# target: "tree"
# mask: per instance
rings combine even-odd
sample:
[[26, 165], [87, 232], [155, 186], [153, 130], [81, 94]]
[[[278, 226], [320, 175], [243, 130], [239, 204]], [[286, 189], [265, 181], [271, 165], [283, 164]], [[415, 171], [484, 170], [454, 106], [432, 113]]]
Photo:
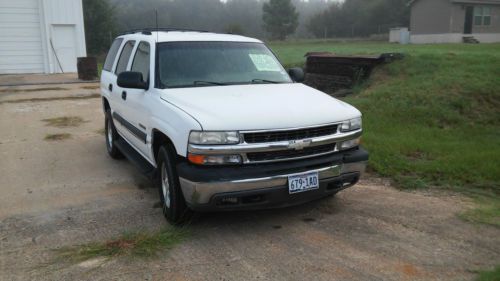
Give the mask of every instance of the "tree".
[[388, 33], [390, 27], [408, 26], [409, 22], [409, 9], [407, 0], [346, 0], [341, 3], [332, 3], [330, 8], [310, 18], [307, 29], [317, 37], [357, 37], [368, 36], [375, 34]]
[[83, 0], [85, 29], [87, 50], [90, 55], [100, 55], [106, 52], [111, 44], [115, 34], [116, 34], [116, 28], [114, 8], [109, 4], [107, 0]]
[[267, 3], [264, 3], [263, 8], [263, 13], [264, 29], [271, 34], [272, 39], [284, 40], [287, 36], [294, 33], [298, 26], [298, 19], [299, 15], [295, 7], [290, 0], [271, 0]]
[[225, 28], [224, 32], [226, 33], [238, 35], [244, 35], [245, 33], [243, 28], [237, 23], [232, 23], [234, 24], [230, 24]]

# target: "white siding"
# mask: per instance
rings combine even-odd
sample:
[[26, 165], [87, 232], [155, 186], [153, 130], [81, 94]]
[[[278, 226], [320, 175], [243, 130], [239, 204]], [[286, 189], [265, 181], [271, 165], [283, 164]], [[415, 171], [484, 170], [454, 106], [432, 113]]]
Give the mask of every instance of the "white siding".
[[0, 74], [13, 73], [40, 73], [44, 72], [44, 56], [42, 44], [40, 21], [40, 12], [38, 0], [0, 0]]
[[[61, 72], [61, 68], [66, 72], [76, 72], [76, 58], [86, 56], [83, 16], [82, 0], [0, 0], [0, 74], [19, 73], [54, 73]], [[72, 34], [60, 37], [60, 30], [71, 30]], [[54, 53], [57, 53], [58, 62]]]
[[[49, 52], [47, 59], [48, 69], [49, 73], [56, 73], [61, 72], [62, 67], [64, 72], [76, 72], [76, 58], [86, 56], [82, 0], [41, 0], [43, 4], [43, 10], [45, 26], [44, 32], [47, 39], [47, 48]], [[70, 36], [73, 41], [71, 44], [75, 50], [69, 51], [77, 57], [70, 58], [68, 55], [68, 41], [60, 42], [60, 36], [58, 39], [57, 31], [62, 29], [72, 29], [74, 34]], [[57, 59], [54, 54], [54, 50], [57, 54]], [[73, 65], [68, 67], [69, 63]], [[50, 42], [52, 40], [52, 46]], [[62, 61], [66, 59], [68, 61]]]

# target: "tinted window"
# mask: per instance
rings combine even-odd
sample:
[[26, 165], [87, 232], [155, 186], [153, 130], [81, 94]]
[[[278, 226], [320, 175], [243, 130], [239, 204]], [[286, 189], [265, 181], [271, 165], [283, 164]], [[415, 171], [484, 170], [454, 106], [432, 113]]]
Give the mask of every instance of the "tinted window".
[[216, 42], [171, 42], [159, 44], [159, 87], [163, 88], [212, 86], [219, 85], [265, 83], [292, 83], [287, 73], [272, 53], [264, 44], [258, 43]]
[[103, 70], [110, 71], [111, 71], [116, 56], [121, 44], [123, 40], [122, 38], [119, 38], [115, 40], [110, 48], [103, 67]]
[[149, 44], [145, 42], [141, 42], [138, 46], [131, 69], [131, 71], [140, 72], [142, 73], [144, 81], [148, 81], [149, 76], [150, 64], [150, 48]]
[[124, 46], [118, 62], [117, 67], [115, 72], [116, 74], [120, 74], [122, 72], [126, 71], [126, 68], [134, 46], [135, 45], [135, 41], [127, 41]]

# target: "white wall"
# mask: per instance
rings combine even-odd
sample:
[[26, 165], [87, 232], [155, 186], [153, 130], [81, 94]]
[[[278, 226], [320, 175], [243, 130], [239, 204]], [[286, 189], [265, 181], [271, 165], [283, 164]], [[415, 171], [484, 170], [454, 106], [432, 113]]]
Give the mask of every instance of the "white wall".
[[408, 44], [410, 40], [410, 35], [408, 29], [409, 28], [405, 28], [401, 27], [402, 28], [392, 28], [390, 29], [389, 38], [389, 42], [392, 43]]
[[[21, 73], [56, 73], [61, 72], [61, 65], [64, 72], [76, 72], [76, 57], [86, 56], [83, 16], [82, 0], [0, 0], [0, 74]], [[55, 53], [60, 59], [58, 64]]]
[[[82, 0], [37, 0], [41, 2], [43, 9], [43, 28], [42, 32], [45, 38], [44, 47], [47, 54], [45, 63], [46, 67], [45, 71], [49, 73], [72, 72], [76, 72], [76, 58], [86, 56], [85, 37], [83, 15]], [[73, 43], [75, 48], [74, 53], [76, 57], [70, 58], [66, 55], [67, 44], [68, 38], [63, 38], [68, 36], [68, 32], [64, 32], [65, 36], [58, 36], [57, 32], [62, 29], [72, 29], [74, 33], [70, 39]], [[63, 43], [58, 39], [67, 39]], [[68, 69], [67, 65], [74, 65]], [[67, 60], [74, 60], [75, 63], [71, 62]], [[63, 69], [61, 72], [61, 65]]]
[[19, 73], [41, 73], [45, 72], [44, 56], [41, 33], [39, 0], [0, 0], [0, 74]]

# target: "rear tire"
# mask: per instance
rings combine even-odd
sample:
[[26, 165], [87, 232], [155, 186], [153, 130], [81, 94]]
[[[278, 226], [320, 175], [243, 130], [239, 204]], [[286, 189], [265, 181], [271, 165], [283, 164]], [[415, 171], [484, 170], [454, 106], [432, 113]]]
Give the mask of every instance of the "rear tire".
[[115, 128], [113, 120], [110, 109], [108, 109], [105, 114], [105, 129], [106, 145], [107, 151], [110, 157], [114, 159], [122, 159], [123, 155], [115, 145], [115, 141], [118, 140], [119, 136]]
[[157, 159], [158, 169], [157, 184], [162, 205], [164, 216], [168, 222], [174, 225], [179, 225], [184, 223], [190, 219], [192, 215], [192, 211], [188, 207], [184, 198], [181, 188], [175, 165], [175, 154], [174, 149], [167, 145], [160, 147]]

